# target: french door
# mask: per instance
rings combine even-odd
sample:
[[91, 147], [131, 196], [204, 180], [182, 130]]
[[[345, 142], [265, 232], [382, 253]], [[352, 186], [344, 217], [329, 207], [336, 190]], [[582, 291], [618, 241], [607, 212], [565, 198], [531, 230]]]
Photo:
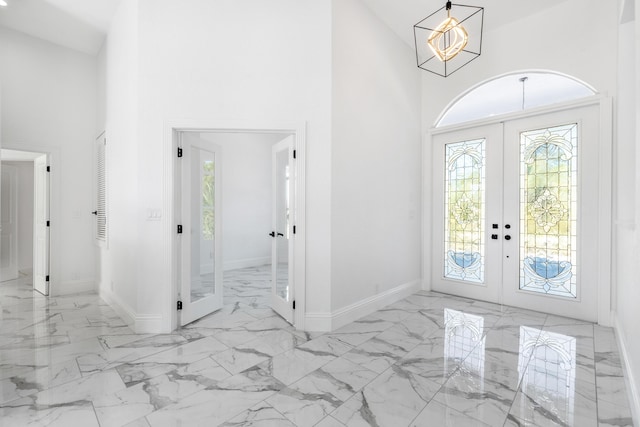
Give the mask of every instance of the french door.
[[294, 169], [291, 163], [293, 158], [294, 138], [291, 136], [272, 146], [272, 230], [270, 234], [272, 238], [272, 266], [271, 307], [275, 311], [287, 321], [293, 324], [294, 305], [294, 289], [292, 285], [293, 271], [293, 207], [295, 203]]
[[599, 106], [591, 105], [484, 125], [433, 134], [433, 171], [432, 290], [597, 322], [598, 260], [598, 188]]
[[180, 298], [182, 302], [181, 322], [182, 326], [222, 308], [223, 303], [221, 213], [221, 156], [219, 147], [212, 144], [193, 141], [183, 137], [182, 188], [182, 223], [178, 231], [182, 233], [181, 250], [181, 283]]

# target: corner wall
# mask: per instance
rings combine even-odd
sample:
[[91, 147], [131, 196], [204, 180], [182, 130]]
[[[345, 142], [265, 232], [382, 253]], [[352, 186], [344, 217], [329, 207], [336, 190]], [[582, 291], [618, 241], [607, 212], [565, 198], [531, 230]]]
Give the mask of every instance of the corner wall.
[[356, 319], [419, 289], [421, 274], [421, 199], [420, 74], [415, 65], [415, 53], [370, 10], [359, 0], [334, 0], [332, 14], [332, 111], [331, 264], [331, 329]]
[[139, 215], [144, 214], [139, 207], [138, 176], [144, 171], [138, 171], [139, 119], [139, 95], [138, 0], [127, 0], [121, 2], [116, 12], [104, 46], [98, 57], [98, 92], [104, 104], [97, 112], [98, 122], [106, 133], [107, 243], [98, 249], [99, 291], [101, 296], [118, 310], [120, 315], [139, 332], [153, 331], [145, 326], [149, 319], [138, 312], [139, 264], [140, 252], [138, 224]]
[[633, 0], [620, 1], [621, 21], [619, 27], [617, 68], [619, 83], [616, 102], [617, 112], [617, 133], [614, 162], [615, 179], [614, 244], [614, 252], [613, 257], [615, 293], [613, 297], [614, 307], [614, 323], [619, 344], [622, 351], [631, 393], [630, 397], [636, 424], [640, 422], [640, 344], [637, 328], [640, 323], [640, 312], [637, 307], [640, 302], [640, 289], [638, 282], [640, 259], [640, 234], [637, 227], [640, 222], [640, 173], [636, 167], [640, 162], [640, 125], [640, 86], [637, 73], [640, 68], [640, 4], [635, 1], [635, 18], [628, 10], [629, 5], [633, 6]]

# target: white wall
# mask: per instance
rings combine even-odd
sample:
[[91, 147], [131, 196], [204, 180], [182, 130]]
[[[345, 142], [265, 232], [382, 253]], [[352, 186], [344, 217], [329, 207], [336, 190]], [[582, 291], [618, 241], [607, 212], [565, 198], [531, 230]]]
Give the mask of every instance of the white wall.
[[59, 294], [93, 289], [95, 280], [94, 272], [92, 231], [91, 144], [95, 137], [95, 114], [97, 102], [96, 89], [96, 58], [0, 27], [0, 80], [2, 84], [2, 147], [30, 151], [52, 152], [53, 156], [51, 214], [51, 290], [53, 294]]
[[613, 300], [614, 320], [619, 340], [625, 352], [629, 382], [632, 387], [632, 398], [635, 411], [636, 423], [640, 421], [640, 362], [640, 340], [638, 340], [637, 326], [640, 322], [640, 312], [637, 307], [640, 300], [640, 289], [638, 282], [640, 259], [640, 234], [637, 229], [640, 222], [640, 174], [635, 167], [640, 161], [640, 151], [637, 147], [640, 142], [640, 127], [636, 126], [640, 118], [640, 86], [637, 80], [637, 71], [640, 67], [640, 7], [635, 1], [635, 19], [631, 16], [623, 17], [626, 23], [620, 24], [618, 42], [618, 89], [616, 98], [617, 122], [617, 132], [614, 162], [615, 179], [614, 232], [614, 251], [613, 258], [615, 291]]
[[[326, 311], [329, 307], [330, 268], [329, 264], [330, 150], [330, 0], [279, 0], [266, 2], [255, 0], [236, 0], [175, 2], [167, 0], [123, 1], [109, 34], [106, 54], [107, 82], [107, 154], [115, 165], [114, 146], [118, 145], [118, 178], [109, 177], [110, 216], [109, 223], [111, 262], [104, 263], [104, 270], [136, 283], [120, 283], [114, 278], [114, 289], [121, 301], [137, 301], [137, 306], [131, 307], [137, 330], [169, 331], [172, 308], [167, 302], [173, 286], [168, 273], [170, 267], [158, 268], [158, 260], [165, 260], [171, 244], [166, 237], [170, 212], [162, 212], [168, 202], [163, 182], [165, 175], [164, 160], [175, 154], [164, 151], [165, 126], [172, 120], [184, 119], [206, 121], [242, 120], [246, 123], [306, 122], [308, 158], [307, 171], [307, 300], [312, 309]], [[114, 221], [117, 214], [122, 227], [126, 218], [130, 234], [116, 242]], [[161, 221], [147, 221], [146, 213], [150, 209], [162, 211]], [[137, 265], [137, 275], [123, 274], [132, 270], [134, 261]]]
[[272, 145], [283, 139], [285, 135], [277, 134], [222, 133], [201, 133], [201, 138], [219, 145], [222, 152], [222, 195], [223, 256], [224, 270], [267, 264], [271, 263], [271, 238], [268, 234], [272, 228], [272, 210], [271, 157]]
[[18, 243], [18, 271], [31, 275], [33, 266], [33, 224], [34, 180], [34, 169], [32, 161], [3, 161], [1, 165], [12, 165], [16, 167], [17, 175], [18, 233], [17, 237]]
[[[121, 1], [115, 15], [106, 41], [99, 55], [98, 91], [105, 105], [97, 111], [99, 129], [104, 129], [106, 133], [107, 229], [107, 246], [100, 249], [98, 268], [100, 273], [99, 290], [102, 297], [122, 309], [120, 313], [130, 323], [146, 323], [145, 313], [137, 310], [139, 294], [138, 290], [148, 279], [141, 275], [138, 261], [140, 257], [139, 234], [139, 222], [146, 213], [140, 208], [138, 186], [139, 175], [145, 174], [145, 170], [138, 170], [139, 143], [138, 122], [139, 117], [138, 52], [138, 0]], [[158, 290], [147, 290], [154, 295]]]
[[[332, 61], [332, 172], [331, 253], [332, 267], [331, 306], [333, 314], [341, 309], [396, 289], [403, 285], [418, 285], [421, 275], [421, 226], [420, 211], [421, 197], [420, 74], [415, 65], [415, 54], [412, 48], [406, 45], [359, 0], [335, 0], [333, 4]], [[334, 327], [343, 321], [334, 318]]]

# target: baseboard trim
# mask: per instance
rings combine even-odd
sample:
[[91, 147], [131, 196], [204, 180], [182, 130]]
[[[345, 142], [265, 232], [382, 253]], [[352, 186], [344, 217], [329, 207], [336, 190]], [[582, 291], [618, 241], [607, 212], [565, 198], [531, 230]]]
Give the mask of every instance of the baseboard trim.
[[115, 311], [130, 328], [135, 330], [135, 322], [136, 316], [135, 312], [129, 305], [124, 303], [116, 294], [110, 291], [101, 288], [99, 294], [102, 299]]
[[625, 379], [629, 393], [629, 398], [634, 425], [640, 425], [640, 383], [638, 382], [640, 373], [634, 371], [629, 361], [630, 359], [627, 351], [627, 347], [625, 338], [621, 332], [622, 330], [617, 313], [613, 313], [614, 326], [619, 347], [625, 374]]
[[407, 297], [421, 289], [421, 280], [415, 280], [347, 306], [330, 313], [317, 312], [315, 313], [306, 313], [305, 318], [305, 329], [311, 331], [329, 332], [335, 330], [356, 320]]
[[135, 321], [135, 332], [139, 334], [155, 334], [162, 333], [162, 321], [163, 319], [161, 315], [149, 314], [141, 314], [136, 316]]
[[223, 271], [227, 271], [245, 268], [263, 266], [271, 263], [271, 256], [267, 257], [249, 258], [244, 259], [225, 261], [223, 265]]

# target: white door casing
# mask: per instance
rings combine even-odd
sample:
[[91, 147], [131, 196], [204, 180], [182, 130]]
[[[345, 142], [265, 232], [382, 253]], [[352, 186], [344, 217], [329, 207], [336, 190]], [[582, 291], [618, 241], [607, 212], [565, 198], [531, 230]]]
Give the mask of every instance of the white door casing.
[[[601, 174], [611, 173], [599, 163], [600, 119], [599, 104], [591, 104], [567, 108], [545, 114], [540, 113], [486, 124], [466, 127], [457, 126], [453, 131], [438, 130], [432, 135], [433, 153], [432, 192], [433, 196], [432, 229], [432, 290], [592, 321], [598, 321], [598, 280], [600, 276], [597, 248], [600, 242], [600, 228], [606, 226], [598, 222]], [[537, 130], [553, 129], [566, 124], [577, 134], [576, 174], [577, 202], [567, 209], [554, 201], [553, 189], [546, 191], [546, 178], [533, 177], [542, 185], [529, 193], [521, 192], [521, 182], [529, 169], [521, 168], [521, 138]], [[462, 174], [475, 173], [480, 179], [469, 188], [484, 188], [484, 207], [478, 208], [464, 195], [445, 192], [447, 172], [446, 160], [464, 153], [470, 166], [477, 159], [480, 140], [484, 141], [484, 174], [471, 169], [460, 168]], [[577, 237], [567, 246], [575, 251], [571, 262], [551, 260], [561, 256], [554, 242], [568, 238], [561, 235], [535, 238], [536, 244], [530, 244], [531, 236], [522, 238], [527, 244], [527, 253], [520, 247], [522, 222], [542, 224], [548, 231], [571, 218], [575, 219]], [[477, 256], [474, 249], [459, 252], [445, 251], [445, 238], [452, 234], [445, 232], [445, 221], [446, 194], [455, 194], [447, 200], [455, 205], [449, 220], [458, 226], [458, 240], [466, 240], [467, 248], [478, 247]], [[563, 269], [557, 265], [570, 265], [563, 271], [577, 278], [575, 297], [553, 295], [554, 275]], [[553, 272], [536, 278], [540, 293], [533, 292], [531, 287], [523, 287], [524, 259], [535, 260], [535, 272], [542, 266]], [[533, 213], [521, 217], [521, 210], [530, 211], [534, 200], [539, 208]], [[478, 257], [483, 259], [482, 271], [473, 264]], [[445, 278], [445, 267], [453, 264], [455, 272], [449, 269]], [[544, 218], [553, 218], [547, 225]], [[552, 255], [545, 259], [545, 250]], [[472, 241], [478, 245], [468, 245]]]
[[33, 261], [33, 285], [34, 289], [44, 295], [49, 295], [49, 242], [50, 238], [49, 219], [49, 186], [48, 155], [45, 154], [34, 159], [34, 241], [33, 248], [34, 252]]
[[294, 271], [294, 252], [295, 236], [294, 232], [295, 208], [295, 177], [296, 169], [293, 165], [294, 157], [293, 158], [295, 140], [293, 136], [289, 136], [272, 147], [272, 270], [271, 301], [271, 308], [290, 323], [294, 322], [294, 296], [295, 287], [293, 283]]
[[1, 205], [2, 211], [0, 228], [1, 232], [0, 263], [0, 281], [6, 281], [15, 279], [19, 276], [18, 267], [18, 228], [17, 193], [17, 170], [15, 166], [7, 165], [2, 165], [1, 178]]
[[181, 227], [181, 253], [180, 298], [182, 302], [181, 325], [185, 325], [222, 308], [223, 302], [222, 236], [221, 183], [221, 149], [212, 143], [205, 144], [184, 139], [182, 147], [183, 157], [181, 163], [182, 212]]

